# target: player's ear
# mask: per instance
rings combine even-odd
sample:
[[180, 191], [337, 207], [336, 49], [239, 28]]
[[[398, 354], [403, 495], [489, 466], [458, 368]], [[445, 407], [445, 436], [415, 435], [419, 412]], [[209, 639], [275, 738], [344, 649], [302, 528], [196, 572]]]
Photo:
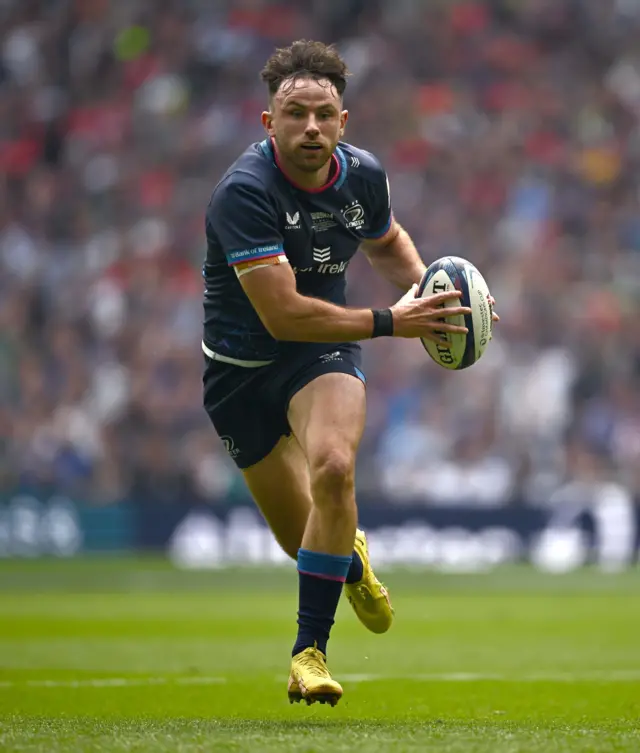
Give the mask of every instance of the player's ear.
[[342, 137], [344, 133], [346, 125], [348, 118], [348, 112], [347, 110], [343, 110], [340, 114], [340, 137]]
[[274, 135], [272, 122], [274, 117], [270, 111], [263, 111], [261, 116], [261, 120], [262, 124], [266, 131], [269, 136], [273, 136]]

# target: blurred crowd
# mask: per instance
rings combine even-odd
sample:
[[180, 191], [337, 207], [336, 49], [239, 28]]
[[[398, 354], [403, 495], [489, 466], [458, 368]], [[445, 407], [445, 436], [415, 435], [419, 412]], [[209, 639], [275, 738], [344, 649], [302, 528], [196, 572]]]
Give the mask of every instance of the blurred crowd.
[[[167, 503], [194, 496], [215, 502], [244, 495], [243, 484], [201, 408], [201, 267], [204, 251], [204, 210], [218, 177], [250, 142], [262, 138], [259, 116], [267, 100], [258, 73], [272, 49], [302, 37], [337, 42], [352, 71], [345, 99], [350, 112], [347, 140], [376, 153], [388, 170], [395, 216], [412, 235], [426, 262], [450, 253], [475, 262], [491, 286], [502, 320], [482, 361], [464, 372], [450, 373], [432, 363], [417, 341], [382, 339], [364, 345], [370, 415], [358, 466], [361, 490], [426, 503], [496, 505], [549, 500], [559, 485], [572, 478], [587, 484], [610, 477], [640, 494], [640, 0], [279, 0], [1, 0], [0, 5], [0, 491], [22, 485], [47, 485], [98, 504], [134, 495], [152, 495]], [[384, 307], [400, 296], [356, 257], [350, 269], [350, 303]]]

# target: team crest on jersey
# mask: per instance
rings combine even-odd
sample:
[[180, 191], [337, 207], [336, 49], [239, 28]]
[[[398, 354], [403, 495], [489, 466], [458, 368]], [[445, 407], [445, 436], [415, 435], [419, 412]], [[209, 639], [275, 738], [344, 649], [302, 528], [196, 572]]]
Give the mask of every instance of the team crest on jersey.
[[344, 218], [346, 228], [357, 229], [361, 228], [365, 223], [364, 210], [361, 204], [357, 201], [353, 201], [341, 210], [341, 212]]
[[285, 230], [295, 230], [300, 229], [300, 214], [297, 210], [295, 213], [291, 214], [289, 212], [285, 212], [286, 220]]

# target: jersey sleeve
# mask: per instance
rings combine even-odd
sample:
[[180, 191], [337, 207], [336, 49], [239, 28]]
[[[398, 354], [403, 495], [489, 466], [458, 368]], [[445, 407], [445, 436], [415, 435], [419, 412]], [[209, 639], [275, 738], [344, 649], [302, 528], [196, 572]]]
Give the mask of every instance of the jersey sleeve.
[[380, 238], [386, 234], [391, 226], [392, 218], [392, 214], [388, 176], [380, 164], [376, 159], [376, 169], [371, 181], [370, 196], [372, 210], [371, 220], [369, 224], [369, 229], [364, 235], [368, 238], [375, 239]]
[[282, 235], [278, 227], [276, 212], [265, 191], [259, 184], [231, 182], [218, 187], [211, 200], [206, 214], [206, 230], [208, 241], [218, 244], [230, 266], [244, 265], [249, 262], [260, 262], [284, 255]]

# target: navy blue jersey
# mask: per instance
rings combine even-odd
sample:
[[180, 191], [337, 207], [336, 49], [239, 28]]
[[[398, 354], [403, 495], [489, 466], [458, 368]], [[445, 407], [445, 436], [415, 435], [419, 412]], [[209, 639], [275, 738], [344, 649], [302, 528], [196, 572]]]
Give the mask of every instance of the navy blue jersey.
[[341, 141], [332, 158], [334, 162], [329, 182], [319, 190], [309, 191], [296, 186], [279, 170], [271, 141], [252, 144], [229, 169], [214, 190], [206, 214], [207, 253], [203, 271], [205, 283], [204, 308], [204, 345], [211, 351], [226, 358], [257, 363], [275, 360], [287, 347], [272, 338], [263, 325], [241, 286], [233, 266], [244, 262], [285, 255], [295, 274], [298, 293], [345, 305], [346, 270], [361, 241], [384, 236], [392, 223], [387, 177], [378, 160], [371, 154]]

